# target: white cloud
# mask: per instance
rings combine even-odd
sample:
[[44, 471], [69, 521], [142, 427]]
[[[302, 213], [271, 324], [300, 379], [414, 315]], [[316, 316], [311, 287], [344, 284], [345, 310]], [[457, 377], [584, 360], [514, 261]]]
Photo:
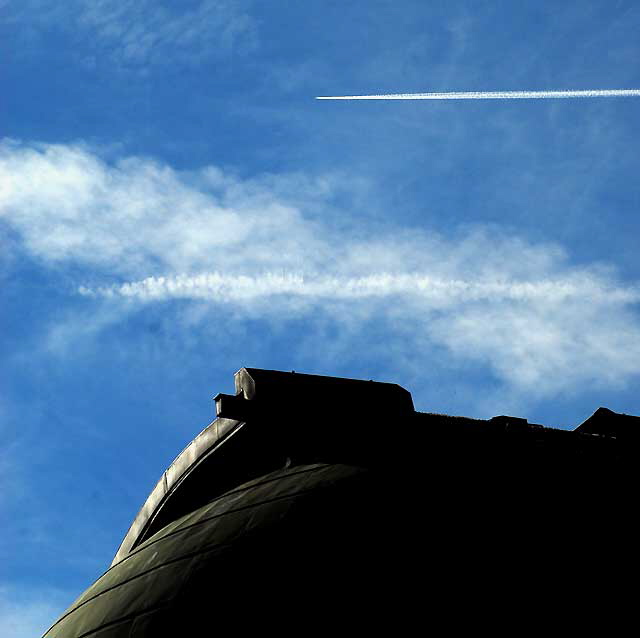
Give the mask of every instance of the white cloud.
[[[458, 357], [479, 359], [487, 363], [501, 379], [507, 380], [512, 387], [535, 396], [546, 396], [590, 388], [615, 387], [640, 372], [638, 361], [640, 354], [640, 327], [637, 317], [624, 304], [596, 293], [593, 297], [587, 293], [582, 297], [569, 298], [562, 302], [545, 298], [535, 303], [509, 304], [483, 304], [479, 306], [461, 307], [454, 312], [435, 320], [427, 331], [436, 342], [444, 344]], [[630, 298], [638, 299], [637, 293], [630, 292]]]
[[430, 343], [445, 347], [455, 359], [479, 362], [516, 391], [541, 397], [585, 387], [621, 385], [640, 372], [640, 322], [634, 306], [640, 299], [639, 287], [620, 284], [610, 266], [573, 267], [560, 247], [477, 229], [455, 238], [395, 227], [392, 222], [375, 232], [358, 226], [354, 211], [336, 211], [330, 202], [345, 183], [336, 177], [269, 176], [244, 181], [211, 167], [185, 174], [145, 158], [128, 158], [110, 164], [83, 146], [28, 145], [6, 142], [0, 150], [0, 211], [27, 251], [46, 263], [73, 264], [85, 267], [86, 279], [78, 292], [112, 302], [149, 303], [172, 299], [200, 300], [215, 306], [223, 305], [245, 315], [275, 318], [298, 316], [327, 317], [338, 323], [356, 323], [372, 316], [386, 321], [390, 349], [396, 336], [412, 339], [418, 348]]
[[147, 270], [191, 271], [219, 263], [232, 269], [246, 267], [248, 251], [241, 247], [252, 246], [252, 261], [286, 267], [298, 266], [307, 261], [303, 253], [311, 247], [321, 248], [313, 238], [313, 226], [304, 221], [299, 210], [280, 201], [267, 192], [222, 176], [216, 169], [207, 169], [192, 177], [178, 174], [170, 168], [145, 159], [129, 158], [110, 166], [82, 147], [52, 145], [28, 147], [7, 143], [0, 150], [0, 205], [4, 215], [21, 232], [27, 249], [38, 257], [54, 261], [75, 260], [127, 275]]

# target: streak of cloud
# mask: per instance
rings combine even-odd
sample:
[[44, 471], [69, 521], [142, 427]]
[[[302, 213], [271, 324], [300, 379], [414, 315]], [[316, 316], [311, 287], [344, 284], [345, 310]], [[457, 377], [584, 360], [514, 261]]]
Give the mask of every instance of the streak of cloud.
[[552, 280], [518, 281], [443, 279], [425, 274], [398, 274], [382, 273], [361, 277], [331, 277], [270, 273], [253, 276], [236, 276], [216, 272], [187, 276], [148, 277], [142, 280], [95, 288], [80, 286], [78, 292], [83, 296], [131, 298], [146, 301], [160, 301], [168, 299], [197, 299], [218, 302], [246, 302], [257, 298], [283, 295], [296, 296], [301, 298], [350, 300], [387, 297], [397, 295], [420, 299], [434, 308], [442, 308], [470, 301], [485, 301], [558, 302], [581, 299], [617, 304], [631, 304], [640, 302], [640, 289], [608, 286], [596, 280], [577, 277]]
[[337, 96], [317, 96], [317, 100], [474, 100], [497, 99], [557, 99], [611, 97], [640, 97], [640, 89], [606, 89], [604, 90], [564, 90], [542, 91], [497, 91], [481, 92], [477, 91], [463, 92], [435, 92], [400, 94], [384, 94]]
[[395, 343], [412, 343], [414, 356], [424, 360], [435, 349], [447, 353], [453, 365], [480, 365], [514, 392], [540, 398], [567, 391], [624, 384], [640, 375], [640, 289], [635, 281], [621, 284], [610, 264], [573, 265], [559, 245], [531, 242], [490, 229], [475, 228], [454, 237], [399, 227], [391, 219], [375, 231], [358, 225], [358, 210], [334, 209], [333, 192], [345, 186], [338, 180], [273, 175], [242, 180], [211, 166], [185, 173], [146, 158], [126, 158], [110, 163], [82, 145], [27, 145], [7, 141], [0, 149], [0, 215], [13, 230], [17, 247], [45, 266], [74, 268], [77, 292], [89, 303], [100, 304], [100, 324], [88, 331], [85, 316], [80, 321], [83, 330], [54, 331], [55, 341], [77, 343], [79, 333], [91, 337], [139, 307], [174, 300], [198, 306], [202, 322], [259, 319], [284, 327], [289, 320], [302, 319], [318, 353], [326, 347], [321, 325], [329, 322], [342, 329], [346, 340], [359, 333], [366, 342], [366, 326], [374, 320], [393, 354]]

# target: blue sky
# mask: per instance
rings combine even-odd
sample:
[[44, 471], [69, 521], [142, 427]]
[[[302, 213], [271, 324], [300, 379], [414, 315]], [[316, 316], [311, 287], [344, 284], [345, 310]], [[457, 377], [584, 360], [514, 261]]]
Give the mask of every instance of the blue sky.
[[317, 102], [315, 95], [450, 91], [640, 88], [640, 6], [634, 2], [338, 2], [89, 0], [0, 2], [3, 103], [0, 125], [0, 292], [1, 318], [0, 463], [3, 534], [0, 543], [0, 634], [20, 638], [42, 632], [107, 566], [140, 505], [170, 461], [213, 417], [212, 395], [232, 390], [232, 374], [243, 365], [393, 381], [411, 389], [418, 410], [482, 417], [508, 413], [550, 425], [574, 427], [600, 406], [640, 415], [637, 392], [640, 370], [639, 125], [637, 98], [438, 102]]

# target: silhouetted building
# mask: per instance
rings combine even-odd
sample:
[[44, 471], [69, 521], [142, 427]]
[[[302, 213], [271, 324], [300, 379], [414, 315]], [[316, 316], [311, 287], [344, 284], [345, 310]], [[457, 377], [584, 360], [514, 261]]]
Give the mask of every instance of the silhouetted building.
[[262, 633], [360, 635], [369, 633], [403, 635], [429, 631], [437, 635], [462, 630], [510, 629], [517, 636], [524, 626], [544, 628], [555, 609], [595, 610], [615, 587], [617, 569], [629, 559], [629, 508], [640, 418], [617, 414], [602, 408], [574, 431], [553, 429], [505, 415], [484, 420], [415, 412], [410, 393], [394, 384], [244, 368], [235, 375], [236, 394], [216, 396], [217, 418], [188, 445], [162, 476], [131, 525], [109, 569], [69, 609], [45, 636], [49, 638], [125, 638]]

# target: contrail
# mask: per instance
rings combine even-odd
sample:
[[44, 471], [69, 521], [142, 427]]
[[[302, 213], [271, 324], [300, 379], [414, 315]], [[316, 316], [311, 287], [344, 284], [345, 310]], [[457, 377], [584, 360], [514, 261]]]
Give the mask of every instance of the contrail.
[[594, 279], [574, 277], [536, 280], [506, 280], [443, 278], [423, 273], [379, 273], [360, 277], [267, 273], [252, 275], [237, 275], [212, 272], [199, 274], [154, 277], [98, 288], [79, 287], [79, 294], [90, 297], [129, 298], [145, 301], [160, 301], [168, 299], [191, 299], [210, 300], [220, 303], [251, 303], [260, 299], [278, 297], [285, 303], [295, 298], [319, 303], [329, 299], [350, 301], [392, 297], [418, 298], [435, 307], [444, 308], [458, 303], [486, 301], [495, 302], [505, 301], [524, 302], [562, 302], [574, 299], [604, 300], [608, 303], [633, 304], [640, 302], [640, 289], [632, 287], [625, 288], [610, 286]]
[[480, 92], [476, 91], [466, 92], [442, 92], [395, 94], [337, 96], [316, 96], [317, 100], [465, 100], [498, 99], [537, 99], [580, 98], [609, 97], [640, 97], [640, 89], [607, 89], [605, 90], [574, 90], [540, 91], [502, 91]]

